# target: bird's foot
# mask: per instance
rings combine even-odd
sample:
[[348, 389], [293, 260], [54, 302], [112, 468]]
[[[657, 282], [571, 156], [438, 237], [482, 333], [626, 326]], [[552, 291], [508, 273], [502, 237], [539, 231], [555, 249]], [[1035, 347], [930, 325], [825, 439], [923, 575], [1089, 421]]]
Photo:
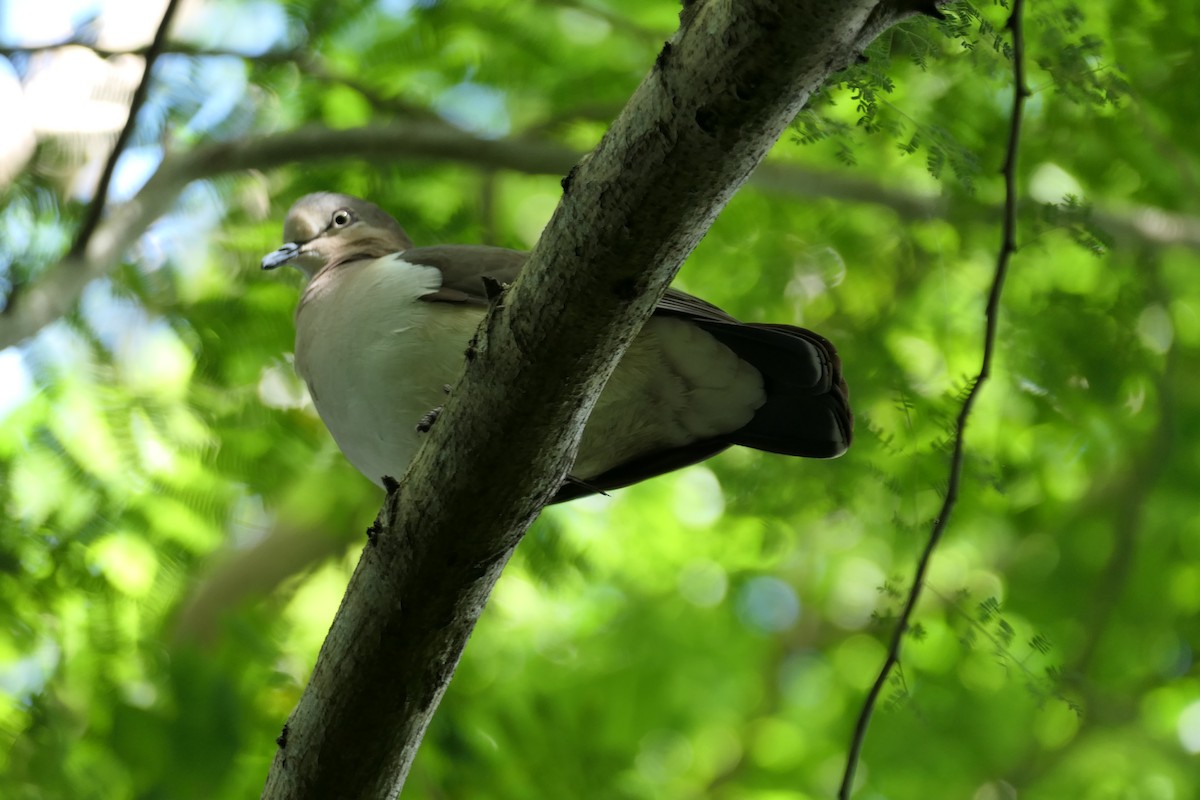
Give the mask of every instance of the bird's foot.
[[428, 433], [440, 415], [443, 408], [442, 406], [437, 406], [425, 414], [419, 421], [416, 426], [417, 433]]

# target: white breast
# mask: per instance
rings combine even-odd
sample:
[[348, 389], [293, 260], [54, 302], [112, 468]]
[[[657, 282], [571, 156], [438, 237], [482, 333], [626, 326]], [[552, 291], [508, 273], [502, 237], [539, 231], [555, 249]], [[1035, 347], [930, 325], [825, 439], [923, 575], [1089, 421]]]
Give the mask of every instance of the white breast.
[[342, 451], [356, 468], [378, 485], [384, 475], [400, 478], [419, 445], [416, 427], [423, 415], [444, 402], [443, 386], [457, 379], [468, 343], [483, 315], [479, 308], [421, 301], [417, 299], [441, 287], [441, 272], [434, 268], [405, 262], [398, 254], [375, 260], [349, 263], [328, 274], [317, 275], [307, 289], [297, 315], [296, 370], [308, 385], [317, 410]]

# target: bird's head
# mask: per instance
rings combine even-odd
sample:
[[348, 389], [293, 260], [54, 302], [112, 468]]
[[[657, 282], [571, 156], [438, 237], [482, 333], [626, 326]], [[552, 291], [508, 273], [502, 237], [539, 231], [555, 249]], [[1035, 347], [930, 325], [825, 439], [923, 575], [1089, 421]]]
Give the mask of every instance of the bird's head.
[[262, 269], [269, 270], [288, 264], [297, 267], [310, 279], [326, 266], [364, 258], [376, 258], [408, 249], [412, 244], [404, 229], [387, 213], [371, 202], [346, 194], [321, 192], [303, 196], [293, 204], [285, 219], [282, 246], [262, 259]]

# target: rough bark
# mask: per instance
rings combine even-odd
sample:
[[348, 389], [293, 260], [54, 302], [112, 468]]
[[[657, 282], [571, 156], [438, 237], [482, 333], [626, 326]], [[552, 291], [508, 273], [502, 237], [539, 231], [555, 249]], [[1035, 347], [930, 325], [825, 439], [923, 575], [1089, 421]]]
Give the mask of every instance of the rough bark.
[[474, 354], [408, 473], [385, 503], [315, 667], [312, 679], [285, 729], [263, 796], [267, 798], [391, 798], [399, 792], [425, 729], [497, 577], [524, 532], [566, 473], [592, 400], [679, 266], [734, 191], [741, 185], [814, 90], [833, 72], [847, 66], [878, 33], [907, 13], [877, 0], [708, 1], [686, 5], [683, 23], [599, 146], [564, 178], [562, 200], [520, 280], [503, 297], [484, 324]]

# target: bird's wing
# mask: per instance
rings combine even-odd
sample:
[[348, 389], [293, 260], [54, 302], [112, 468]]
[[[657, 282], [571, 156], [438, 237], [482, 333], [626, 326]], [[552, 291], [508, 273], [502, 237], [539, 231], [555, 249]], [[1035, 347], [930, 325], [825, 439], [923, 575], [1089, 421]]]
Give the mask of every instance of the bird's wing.
[[783, 324], [741, 322], [713, 304], [671, 288], [656, 309], [656, 314], [666, 314], [688, 320], [712, 335], [762, 374], [768, 400], [747, 426], [731, 434], [729, 443], [790, 455], [820, 458], [836, 457], [846, 450], [852, 438], [853, 419], [839, 357], [832, 343], [818, 334], [805, 328]]
[[657, 305], [654, 313], [680, 317], [696, 322], [708, 321], [739, 324], [737, 320], [722, 309], [706, 301], [670, 286]]
[[809, 330], [789, 325], [742, 323], [714, 305], [671, 288], [657, 306], [655, 314], [684, 318], [706, 331], [761, 373], [767, 400], [746, 426], [727, 434], [641, 455], [585, 482], [569, 482], [560, 487], [553, 502], [560, 502], [631, 484], [699, 462], [734, 444], [771, 452], [815, 458], [833, 458], [846, 451], [852, 437], [853, 419], [839, 356], [830, 341]]
[[550, 502], [557, 503], [620, 488], [701, 462], [726, 449], [733, 444], [726, 436], [692, 442], [681, 446], [666, 448], [635, 457], [597, 476], [581, 481], [569, 477], [560, 487]]
[[[510, 284], [515, 280], [528, 259], [529, 252], [482, 245], [437, 245], [433, 246], [409, 248], [399, 255], [405, 261], [437, 268], [442, 273], [443, 281], [441, 290], [421, 298], [427, 301], [463, 303], [486, 305], [489, 297], [484, 280], [491, 279], [503, 285]], [[737, 320], [716, 306], [701, 299], [674, 288], [669, 288], [653, 313], [684, 317], [692, 320], [736, 323]]]
[[[627, 485], [707, 459], [730, 445], [737, 444], [784, 454], [821, 458], [839, 456], [850, 443], [853, 421], [839, 357], [831, 342], [811, 331], [790, 325], [743, 323], [715, 305], [671, 287], [657, 304], [654, 314], [682, 318], [702, 328], [762, 373], [767, 400], [747, 426], [723, 436], [639, 456], [583, 483], [570, 480], [561, 487], [553, 500], [559, 502]], [[422, 298], [427, 301], [485, 305], [489, 302], [486, 279], [503, 284], [513, 283], [528, 258], [528, 252], [476, 245], [443, 245], [407, 249], [401, 256], [406, 261], [434, 267], [443, 272], [442, 288]]]

